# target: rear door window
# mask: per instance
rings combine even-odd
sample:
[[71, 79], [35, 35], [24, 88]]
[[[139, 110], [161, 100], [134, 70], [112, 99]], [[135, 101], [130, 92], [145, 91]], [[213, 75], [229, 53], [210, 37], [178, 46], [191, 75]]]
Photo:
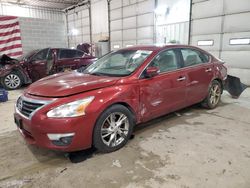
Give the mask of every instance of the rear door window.
[[209, 56], [203, 53], [196, 50], [190, 49], [181, 49], [181, 53], [183, 58], [184, 66], [185, 67], [193, 66], [196, 65], [204, 63], [209, 62]]
[[66, 59], [75, 58], [76, 56], [76, 50], [65, 49], [61, 49], [63, 50], [60, 50], [59, 57], [59, 59]]
[[83, 57], [84, 56], [84, 52], [77, 50], [76, 53], [76, 57], [79, 58]]

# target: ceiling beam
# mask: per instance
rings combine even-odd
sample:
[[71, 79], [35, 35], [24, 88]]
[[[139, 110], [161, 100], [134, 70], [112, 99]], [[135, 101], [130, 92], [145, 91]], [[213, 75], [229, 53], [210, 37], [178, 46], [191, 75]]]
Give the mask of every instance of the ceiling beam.
[[67, 1], [62, 2], [64, 1], [60, 2], [51, 0], [38, 0], [35, 2], [39, 2], [43, 3], [41, 2], [52, 3], [58, 4], [69, 5], [73, 5], [78, 3], [80, 1], [73, 1], [71, 4], [69, 1], [65, 2]]

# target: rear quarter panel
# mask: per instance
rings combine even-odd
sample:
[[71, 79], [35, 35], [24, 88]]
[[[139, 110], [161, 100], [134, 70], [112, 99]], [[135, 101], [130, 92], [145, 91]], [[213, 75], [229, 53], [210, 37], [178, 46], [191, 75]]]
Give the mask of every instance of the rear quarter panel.
[[224, 63], [214, 58], [214, 75], [215, 79], [217, 78], [221, 80], [223, 82], [226, 80], [227, 76], [227, 68], [223, 65]]

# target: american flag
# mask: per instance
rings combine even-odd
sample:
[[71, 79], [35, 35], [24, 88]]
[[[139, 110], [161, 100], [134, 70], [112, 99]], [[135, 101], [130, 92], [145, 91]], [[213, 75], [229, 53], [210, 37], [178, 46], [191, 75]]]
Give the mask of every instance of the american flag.
[[6, 54], [7, 55], [14, 58], [21, 56], [23, 54], [22, 50], [21, 37], [20, 28], [19, 24], [18, 17], [10, 16], [0, 16], [0, 55]]

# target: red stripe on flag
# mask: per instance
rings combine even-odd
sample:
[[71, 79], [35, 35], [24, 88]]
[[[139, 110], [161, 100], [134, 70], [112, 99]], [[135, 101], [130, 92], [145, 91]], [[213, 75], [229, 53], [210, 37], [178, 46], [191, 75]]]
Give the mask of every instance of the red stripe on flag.
[[17, 19], [17, 17], [13, 16], [0, 16], [0, 21], [4, 21], [9, 20]]
[[20, 29], [17, 29], [13, 30], [9, 32], [0, 33], [0, 37], [5, 36], [11, 35], [15, 33], [20, 33]]
[[4, 53], [10, 56], [19, 56], [23, 54], [22, 51], [22, 47], [20, 33], [21, 33], [20, 30], [19, 26], [18, 17], [12, 16], [0, 16], [0, 53], [2, 54]]
[[14, 27], [20, 25], [18, 24], [20, 23], [16, 22], [11, 24], [0, 25], [0, 29], [9, 28]]
[[21, 56], [23, 54], [22, 51], [17, 51], [19, 52], [16, 52], [5, 54], [11, 57], [12, 56]]
[[9, 46], [2, 48], [0, 48], [0, 52], [1, 52], [13, 49], [17, 48], [21, 48], [23, 46], [20, 44], [16, 44], [14, 45]]
[[14, 38], [10, 38], [6, 40], [0, 40], [0, 44], [3, 44], [11, 42], [20, 40], [21, 42], [21, 37], [12, 37]]

